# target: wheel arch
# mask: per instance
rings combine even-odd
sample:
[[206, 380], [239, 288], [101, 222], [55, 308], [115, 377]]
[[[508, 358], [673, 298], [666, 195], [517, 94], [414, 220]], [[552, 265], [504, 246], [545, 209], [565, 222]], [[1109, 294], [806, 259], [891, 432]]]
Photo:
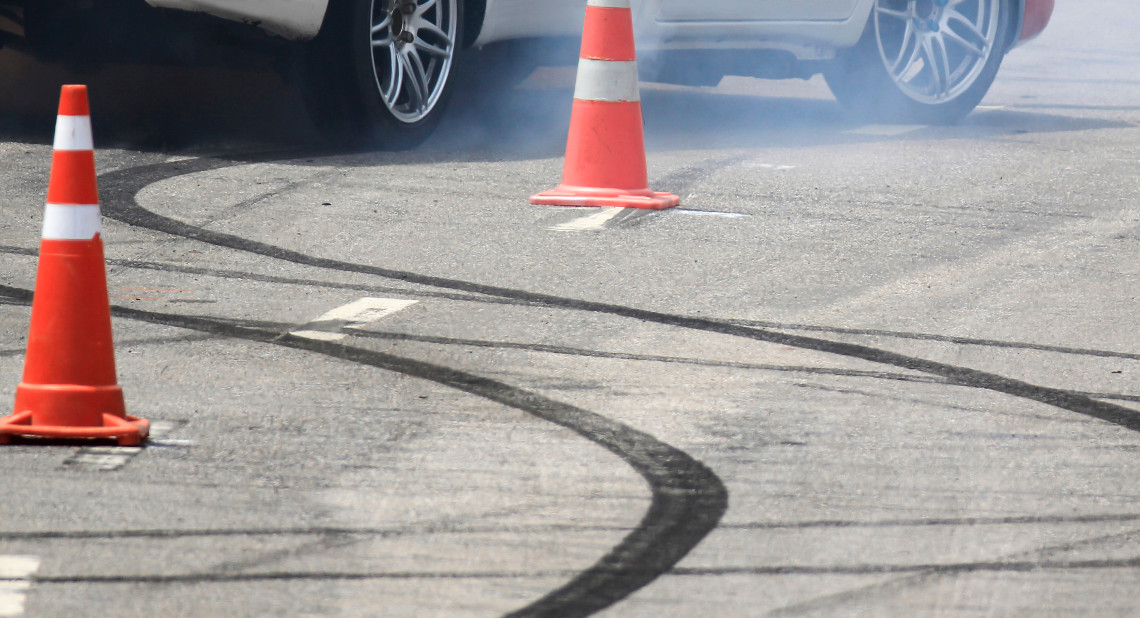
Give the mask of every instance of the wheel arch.
[[[481, 32], [485, 18], [488, 0], [462, 0], [463, 8], [463, 47], [469, 47], [473, 45]], [[342, 2], [346, 0], [326, 0], [326, 10], [320, 27], [321, 31], [325, 30], [325, 26], [329, 20], [329, 14], [334, 3]], [[162, 1], [160, 0], [147, 0], [151, 1]]]
[[1026, 8], [1026, 4], [1027, 0], [1014, 0], [1013, 5], [1016, 13], [1011, 17], [1009, 33], [1007, 35], [1006, 48], [1007, 52], [1017, 46], [1020, 41], [1025, 22]]
[[1017, 24], [1012, 33], [1008, 48], [1011, 49], [1031, 40], [1036, 37], [1044, 30], [1051, 20], [1055, 7], [1055, 0], [1018, 0], [1017, 4], [1018, 8]]
[[488, 0], [464, 0], [463, 5], [464, 16], [463, 31], [463, 47], [471, 47], [480, 35], [485, 18]]

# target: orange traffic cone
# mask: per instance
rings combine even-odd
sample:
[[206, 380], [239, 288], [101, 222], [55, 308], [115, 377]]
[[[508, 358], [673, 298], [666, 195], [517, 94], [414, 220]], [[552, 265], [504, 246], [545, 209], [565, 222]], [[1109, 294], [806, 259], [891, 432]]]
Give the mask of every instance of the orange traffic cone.
[[0, 443], [8, 443], [13, 435], [59, 438], [114, 438], [122, 446], [140, 445], [149, 433], [149, 421], [126, 415], [122, 391], [117, 384], [103, 250], [91, 128], [86, 86], [64, 85], [61, 94], [23, 379], [17, 388], [14, 414], [0, 420]]
[[562, 182], [556, 189], [532, 196], [531, 203], [543, 205], [618, 207], [662, 209], [678, 206], [678, 196], [649, 190], [630, 0], [588, 0], [587, 10]]

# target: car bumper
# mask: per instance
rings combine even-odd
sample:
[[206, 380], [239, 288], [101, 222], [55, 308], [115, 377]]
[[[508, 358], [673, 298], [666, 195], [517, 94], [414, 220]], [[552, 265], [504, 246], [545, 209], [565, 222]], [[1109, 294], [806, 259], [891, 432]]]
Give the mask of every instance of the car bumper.
[[1054, 12], [1055, 0], [1025, 0], [1022, 18], [1022, 26], [1019, 39], [1019, 43], [1027, 41], [1034, 38], [1042, 32], [1048, 24]]

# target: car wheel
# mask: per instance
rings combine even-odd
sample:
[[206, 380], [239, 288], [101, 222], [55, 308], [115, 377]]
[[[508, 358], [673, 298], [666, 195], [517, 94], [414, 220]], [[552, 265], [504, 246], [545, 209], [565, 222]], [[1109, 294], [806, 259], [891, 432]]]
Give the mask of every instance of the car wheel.
[[300, 70], [305, 101], [315, 125], [331, 141], [339, 145], [401, 149], [414, 147], [426, 139], [437, 126], [451, 94], [454, 68], [462, 52], [463, 0], [331, 0], [328, 14], [320, 33], [302, 56]]
[[1015, 6], [1013, 0], [876, 0], [863, 37], [856, 46], [841, 53], [837, 60], [823, 75], [842, 106], [861, 118], [904, 120], [941, 124], [956, 122], [972, 111], [987, 93], [1006, 53]]

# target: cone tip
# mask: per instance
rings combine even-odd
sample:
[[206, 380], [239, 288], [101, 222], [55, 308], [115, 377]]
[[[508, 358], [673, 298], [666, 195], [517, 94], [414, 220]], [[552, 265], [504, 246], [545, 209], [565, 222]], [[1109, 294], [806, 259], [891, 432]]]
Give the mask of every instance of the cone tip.
[[87, 87], [84, 85], [64, 85], [62, 87], [59, 110], [58, 114], [62, 116], [90, 116], [87, 93]]

